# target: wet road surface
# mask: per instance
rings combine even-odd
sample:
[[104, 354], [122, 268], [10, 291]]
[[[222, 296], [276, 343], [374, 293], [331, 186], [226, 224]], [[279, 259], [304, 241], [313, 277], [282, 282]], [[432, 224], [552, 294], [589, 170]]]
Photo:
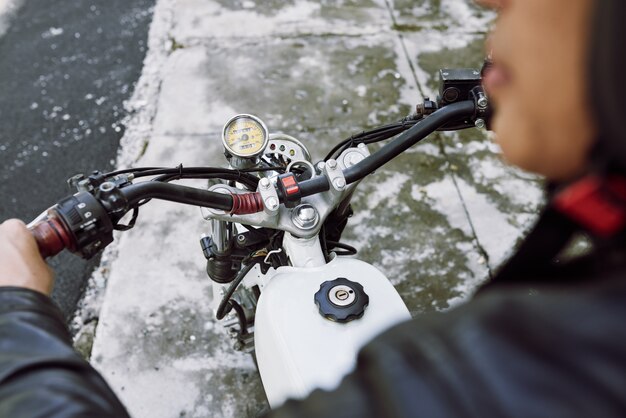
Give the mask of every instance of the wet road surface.
[[[64, 180], [76, 173], [110, 169], [114, 163], [120, 139], [125, 131], [121, 122], [125, 114], [123, 102], [129, 98], [140, 74], [147, 47], [146, 42], [154, 0], [66, 1], [26, 0], [16, 13], [0, 43], [0, 220], [17, 217], [27, 222], [70, 192]], [[85, 261], [69, 254], [62, 254], [50, 262], [58, 274], [54, 298], [68, 317], [72, 314], [84, 288], [86, 280], [99, 260]]]

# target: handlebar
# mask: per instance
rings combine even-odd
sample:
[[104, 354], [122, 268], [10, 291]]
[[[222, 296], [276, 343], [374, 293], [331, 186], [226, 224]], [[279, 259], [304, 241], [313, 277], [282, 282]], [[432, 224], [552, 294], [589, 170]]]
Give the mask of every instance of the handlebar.
[[124, 195], [128, 202], [128, 207], [133, 207], [142, 200], [154, 198], [175, 202], [200, 206], [205, 206], [210, 202], [212, 208], [230, 212], [233, 208], [233, 196], [195, 188], [159, 182], [143, 182], [126, 187], [120, 190]]
[[[86, 258], [90, 258], [112, 241], [114, 226], [128, 211], [135, 208], [143, 201], [154, 198], [198, 206], [209, 207], [233, 214], [249, 214], [264, 211], [263, 200], [258, 192], [239, 194], [226, 194], [156, 181], [152, 181], [118, 187], [113, 183], [106, 181], [98, 185], [98, 190], [82, 191], [61, 201], [49, 210], [44, 219], [28, 226], [37, 242], [41, 254], [44, 258], [54, 256], [66, 248]], [[377, 152], [343, 171], [347, 185], [359, 181], [446, 124], [453, 121], [466, 120], [476, 117], [477, 107], [474, 101], [468, 100], [451, 104], [436, 111], [388, 143]], [[298, 183], [301, 198], [330, 190], [330, 185], [326, 176], [319, 176]]]
[[256, 213], [263, 210], [263, 203], [258, 193], [248, 193], [233, 195], [220, 193], [183, 186], [157, 182], [146, 182], [132, 185], [119, 189], [110, 183], [104, 182], [94, 194], [84, 191], [63, 200], [48, 210], [46, 215], [28, 226], [37, 242], [41, 255], [45, 258], [53, 256], [65, 249], [78, 253], [85, 258], [90, 258], [113, 240], [114, 223], [120, 220], [127, 211], [136, 207], [141, 201], [154, 198], [198, 206], [206, 206], [236, 214]]
[[[422, 120], [390, 142], [376, 152], [343, 172], [347, 185], [362, 179], [405, 151], [450, 121], [474, 116], [476, 112], [476, 106], [474, 101], [469, 100], [449, 105], [433, 113], [429, 117]], [[325, 177], [321, 176], [299, 183], [302, 198], [303, 197], [330, 190], [330, 185]]]

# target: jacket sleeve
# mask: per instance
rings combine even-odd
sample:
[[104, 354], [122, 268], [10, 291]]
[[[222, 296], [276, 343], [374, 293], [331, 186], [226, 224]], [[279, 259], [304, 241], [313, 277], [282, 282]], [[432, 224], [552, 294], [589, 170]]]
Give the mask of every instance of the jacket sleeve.
[[593, 289], [539, 293], [525, 289], [492, 292], [448, 313], [430, 315], [399, 325], [383, 334], [364, 347], [358, 357], [356, 369], [332, 392], [316, 391], [303, 401], [292, 400], [268, 414], [270, 418], [357, 417], [363, 418], [386, 417], [588, 417], [593, 416], [620, 417], [626, 409], [626, 331], [622, 321], [626, 314], [626, 291], [610, 289], [605, 292]]
[[71, 339], [60, 312], [49, 298], [37, 292], [21, 288], [5, 287], [0, 289], [0, 416], [16, 418], [25, 417], [128, 417], [126, 410], [106, 383], [94, 369], [73, 350]]

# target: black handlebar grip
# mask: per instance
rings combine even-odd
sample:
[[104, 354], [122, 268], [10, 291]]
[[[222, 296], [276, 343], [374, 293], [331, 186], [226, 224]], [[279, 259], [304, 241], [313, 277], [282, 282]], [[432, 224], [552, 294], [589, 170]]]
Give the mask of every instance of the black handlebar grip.
[[73, 246], [71, 236], [68, 232], [67, 229], [59, 219], [55, 217], [49, 217], [29, 228], [37, 243], [40, 253], [43, 258], [51, 257], [59, 253], [66, 248], [71, 249]]

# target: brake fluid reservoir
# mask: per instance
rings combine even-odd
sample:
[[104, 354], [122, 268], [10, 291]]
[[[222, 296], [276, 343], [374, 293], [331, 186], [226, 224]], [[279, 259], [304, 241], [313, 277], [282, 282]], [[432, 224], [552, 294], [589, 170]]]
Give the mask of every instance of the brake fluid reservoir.
[[324, 266], [311, 268], [280, 267], [263, 290], [257, 306], [255, 325], [255, 349], [262, 381], [271, 407], [275, 408], [290, 398], [303, 398], [316, 388], [331, 390], [337, 387], [343, 377], [354, 368], [357, 353], [361, 347], [379, 333], [400, 322], [410, 319], [409, 311], [391, 283], [377, 268], [356, 259], [337, 258]]

